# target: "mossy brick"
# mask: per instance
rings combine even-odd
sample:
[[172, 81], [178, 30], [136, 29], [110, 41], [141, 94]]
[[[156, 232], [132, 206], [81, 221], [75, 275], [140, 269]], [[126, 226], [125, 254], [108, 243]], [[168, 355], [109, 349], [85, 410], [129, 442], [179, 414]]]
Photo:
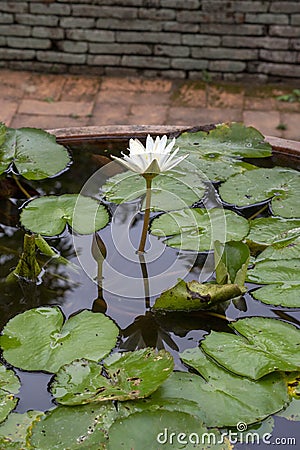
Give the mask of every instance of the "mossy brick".
[[295, 78], [300, 77], [300, 66], [295, 64], [277, 64], [269, 62], [263, 62], [258, 65], [257, 70], [258, 72], [280, 76]]
[[219, 59], [238, 60], [250, 60], [257, 59], [258, 55], [258, 49], [245, 49], [225, 48], [217, 47], [219, 48], [211, 47], [204, 47], [200, 48], [196, 47], [192, 49], [192, 56], [195, 58]]
[[159, 43], [163, 42], [165, 44], [181, 44], [181, 37], [180, 33], [161, 33], [147, 32], [143, 33], [133, 32], [116, 32], [116, 42], [131, 42], [154, 43]]
[[9, 24], [14, 22], [14, 18], [13, 14], [5, 13], [1, 13], [0, 11], [0, 24]]
[[21, 37], [8, 37], [7, 39], [7, 43], [8, 47], [27, 49], [48, 49], [50, 48], [52, 44], [50, 40], [48, 39], [29, 38], [25, 39]]
[[61, 18], [59, 23], [62, 28], [74, 29], [81, 28], [86, 29], [95, 27], [95, 19], [91, 18], [87, 18], [83, 17], [81, 18], [67, 17], [63, 17], [65, 18]]
[[221, 42], [221, 38], [218, 36], [205, 35], [201, 34], [202, 35], [183, 34], [182, 37], [182, 43], [186, 45], [193, 46], [201, 46], [199, 47], [206, 46], [219, 46]]
[[180, 45], [181, 46], [168, 45], [164, 45], [158, 44], [154, 46], [154, 55], [160, 56], [175, 57], [188, 57], [190, 54], [190, 49], [189, 47]]
[[[291, 16], [291, 24], [293, 25], [300, 26], [300, 14], [295, 14]], [[300, 6], [299, 9], [300, 11]]]
[[56, 16], [28, 14], [16, 14], [15, 18], [17, 23], [22, 24], [30, 25], [47, 26], [53, 26], [53, 27], [58, 25], [59, 18]]
[[[96, 27], [100, 29], [124, 30], [139, 30], [144, 32], [147, 31], [163, 31], [164, 22], [158, 21], [146, 20], [138, 19], [132, 20], [110, 19], [105, 19], [101, 18], [96, 21]], [[177, 31], [179, 30], [174, 30]]]
[[[160, 0], [161, 5], [164, 9], [165, 8], [183, 9], [183, 5], [182, 0]], [[185, 0], [184, 3], [184, 9], [193, 10], [198, 9], [200, 6], [200, 1], [198, 0]]]
[[67, 16], [71, 14], [71, 6], [66, 4], [60, 4], [56, 2], [54, 3], [50, 3], [44, 2], [36, 3], [28, 2], [30, 3], [29, 8], [30, 6], [30, 13], [37, 14], [56, 15], [60, 15]]
[[176, 15], [176, 14], [175, 10], [170, 9], [158, 8], [160, 9], [154, 8], [140, 8], [138, 11], [138, 17], [142, 19], [150, 19], [155, 21], [158, 20], [162, 21], [175, 19]]
[[171, 67], [175, 69], [192, 70], [203, 70], [207, 68], [208, 66], [208, 61], [202, 59], [182, 58], [173, 58], [171, 61]]
[[284, 25], [289, 24], [289, 15], [285, 14], [259, 13], [254, 14], [252, 13], [247, 13], [245, 16], [245, 22], [250, 23], [254, 23], [259, 24], [257, 23], [268, 24], [277, 24]]
[[65, 40], [67, 41], [59, 41], [58, 43], [58, 47], [61, 51], [69, 53], [86, 53], [88, 50], [88, 43], [84, 42]]
[[35, 52], [34, 50], [14, 49], [4, 48], [0, 48], [0, 61], [1, 59], [8, 60], [30, 60], [34, 58], [35, 56]]
[[241, 1], [235, 2], [235, 10], [241, 12], [267, 12], [269, 7], [269, 1], [261, 0], [262, 1], [250, 0], [243, 0], [245, 1]]
[[137, 18], [138, 13], [138, 9], [133, 7], [103, 6], [99, 7], [93, 6], [86, 7], [81, 5], [72, 5], [72, 14], [75, 16], [79, 16], [83, 17], [90, 16], [101, 18], [108, 18], [129, 19], [133, 19]]
[[86, 60], [86, 55], [78, 54], [74, 54], [61, 52], [49, 51], [37, 51], [36, 56], [38, 61], [45, 62], [61, 63], [70, 64], [85, 64]]
[[209, 70], [213, 71], [224, 72], [243, 72], [246, 68], [246, 63], [241, 61], [223, 60], [221, 61], [210, 61], [208, 66]]
[[75, 40], [93, 42], [114, 42], [115, 40], [115, 32], [106, 30], [67, 30], [66, 33], [66, 37], [71, 40]]
[[298, 52], [294, 51], [265, 50], [260, 50], [259, 53], [260, 59], [269, 61], [273, 62], [288, 63], [297, 63], [297, 58]]
[[0, 35], [9, 36], [20, 36], [27, 37], [31, 35], [31, 27], [22, 25], [11, 24], [9, 25], [0, 25]]
[[234, 36], [222, 36], [222, 47], [245, 48], [260, 48], [273, 49], [284, 50], [289, 48], [290, 44], [288, 39], [265, 36], [261, 37], [256, 37], [255, 40], [250, 36], [240, 37], [238, 39]]
[[99, 43], [89, 43], [89, 53], [96, 54], [117, 54], [124, 55], [122, 54], [147, 55], [152, 55], [152, 49], [149, 45], [138, 44], [104, 43], [105, 44]]
[[10, 1], [5, 1], [1, 0], [0, 3], [0, 11], [15, 13], [24, 13], [28, 12], [28, 2]]
[[194, 33], [193, 36], [197, 38], [197, 34], [194, 34], [199, 32], [199, 24], [193, 23], [181, 23], [173, 21], [174, 22], [164, 22], [162, 25], [162, 29], [165, 31], [173, 32], [188, 33]]
[[64, 30], [60, 28], [45, 27], [41, 27], [35, 26], [32, 29], [32, 36], [35, 37], [44, 38], [48, 38], [53, 40], [58, 39], [63, 39], [65, 34]]
[[271, 25], [269, 29], [269, 34], [272, 36], [284, 37], [285, 38], [294, 37], [298, 38], [300, 35], [300, 27], [290, 26]]
[[290, 1], [284, 0], [286, 1], [271, 1], [270, 8], [270, 12], [274, 12], [279, 13], [281, 12], [286, 13], [298, 13], [299, 11], [299, 1]]
[[117, 66], [121, 64], [121, 56], [113, 55], [88, 55], [87, 59], [87, 63], [88, 65], [107, 66]]
[[126, 55], [122, 57], [121, 61], [121, 65], [123, 66], [143, 68], [149, 68], [166, 69], [170, 68], [170, 62], [169, 58], [164, 57], [138, 56], [128, 55]]
[[230, 35], [238, 35], [245, 36], [243, 35], [259, 36], [264, 35], [265, 31], [264, 25], [260, 24], [259, 25], [255, 24], [211, 24], [213, 23], [208, 24], [202, 23], [200, 27], [200, 32], [207, 34]]

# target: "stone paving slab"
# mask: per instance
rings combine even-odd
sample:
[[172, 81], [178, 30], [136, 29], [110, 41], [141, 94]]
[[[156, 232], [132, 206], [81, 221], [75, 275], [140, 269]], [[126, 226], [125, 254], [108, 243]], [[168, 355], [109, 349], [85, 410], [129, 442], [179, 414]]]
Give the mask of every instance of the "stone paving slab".
[[72, 116], [85, 117], [89, 116], [92, 112], [94, 106], [92, 102], [83, 102], [63, 101], [51, 102], [27, 99], [23, 99], [20, 104], [18, 111], [19, 114], [32, 114], [37, 115], [60, 116]]
[[278, 85], [258, 85], [218, 82], [205, 83], [201, 80], [173, 80], [130, 77], [115, 77], [90, 75], [82, 76], [70, 74], [43, 74], [26, 71], [15, 71], [0, 69], [0, 120], [13, 127], [31, 126], [49, 129], [64, 127], [122, 125], [182, 125], [193, 126], [230, 121], [244, 121], [246, 125], [253, 125], [264, 134], [291, 139], [300, 140], [300, 102], [283, 102], [276, 99], [280, 95], [291, 93], [294, 87]]

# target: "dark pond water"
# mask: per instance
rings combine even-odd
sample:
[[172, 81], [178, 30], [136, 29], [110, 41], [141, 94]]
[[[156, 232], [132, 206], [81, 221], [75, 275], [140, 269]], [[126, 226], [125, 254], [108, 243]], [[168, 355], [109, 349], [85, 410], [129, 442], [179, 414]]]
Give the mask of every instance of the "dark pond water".
[[[146, 262], [149, 280], [156, 280], [146, 288], [143, 279], [143, 265], [134, 251], [129, 258], [126, 247], [137, 248], [142, 226], [142, 216], [136, 214], [137, 201], [121, 207], [118, 213], [121, 219], [97, 233], [105, 244], [108, 255], [102, 267], [104, 280], [103, 287], [98, 287], [94, 280], [99, 267], [92, 255], [93, 236], [72, 236], [67, 229], [60, 238], [48, 239], [49, 244], [56, 248], [63, 256], [84, 269], [77, 273], [67, 267], [42, 259], [45, 269], [42, 283], [36, 286], [24, 282], [12, 287], [4, 283], [5, 277], [17, 263], [22, 247], [24, 231], [18, 225], [19, 209], [25, 200], [15, 188], [13, 181], [5, 185], [10, 198], [0, 198], [0, 323], [1, 329], [8, 320], [20, 312], [42, 305], [60, 305], [66, 317], [85, 308], [104, 312], [115, 321], [120, 329], [119, 349], [132, 350], [141, 345], [164, 347], [174, 355], [176, 370], [187, 370], [178, 357], [178, 353], [185, 349], [195, 347], [204, 336], [212, 330], [232, 332], [228, 326], [230, 319], [255, 316], [280, 318], [295, 325], [300, 326], [300, 310], [269, 306], [252, 299], [251, 291], [256, 285], [249, 285], [249, 291], [242, 299], [228, 302], [219, 308], [216, 315], [206, 312], [153, 314], [149, 308], [161, 291], [175, 284], [177, 278], [194, 279], [205, 281], [211, 277], [213, 269], [213, 256], [208, 253], [196, 256], [193, 252], [181, 252], [165, 246], [160, 240], [152, 236], [147, 244], [155, 258]], [[95, 172], [104, 170], [103, 179], [113, 173], [115, 166], [107, 171], [104, 166], [109, 160], [107, 154], [117, 154], [127, 146], [127, 141], [117, 140], [103, 140], [74, 143], [69, 147], [74, 159], [69, 171], [55, 178], [39, 182], [23, 182], [32, 195], [47, 194], [78, 193]], [[22, 386], [16, 411], [24, 412], [29, 409], [46, 410], [53, 406], [52, 398], [46, 389], [52, 375], [44, 373], [31, 373], [17, 370]], [[278, 165], [300, 168], [300, 158], [276, 154], [272, 157], [248, 162], [267, 167]], [[275, 418], [273, 437], [298, 437], [300, 443], [299, 426], [282, 418]], [[130, 279], [129, 288], [124, 289], [124, 279]], [[259, 449], [269, 448], [268, 444], [260, 444]], [[214, 202], [216, 198], [210, 197], [205, 202]], [[248, 216], [254, 212], [240, 211]], [[5, 197], [3, 188], [1, 197]]]

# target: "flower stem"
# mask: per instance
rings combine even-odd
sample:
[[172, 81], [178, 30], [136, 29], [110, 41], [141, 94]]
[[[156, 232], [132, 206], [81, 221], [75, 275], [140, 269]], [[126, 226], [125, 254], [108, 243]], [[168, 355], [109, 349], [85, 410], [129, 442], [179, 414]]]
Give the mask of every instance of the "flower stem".
[[27, 191], [22, 185], [15, 174], [13, 174], [13, 178], [15, 182], [24, 195], [29, 199], [31, 198], [31, 196]]
[[150, 215], [151, 197], [151, 189], [152, 179], [154, 178], [155, 174], [149, 174], [149, 173], [143, 175], [146, 181], [146, 201], [144, 219], [143, 227], [142, 231], [141, 238], [138, 250], [138, 253], [144, 253], [144, 251], [147, 235], [149, 224]]

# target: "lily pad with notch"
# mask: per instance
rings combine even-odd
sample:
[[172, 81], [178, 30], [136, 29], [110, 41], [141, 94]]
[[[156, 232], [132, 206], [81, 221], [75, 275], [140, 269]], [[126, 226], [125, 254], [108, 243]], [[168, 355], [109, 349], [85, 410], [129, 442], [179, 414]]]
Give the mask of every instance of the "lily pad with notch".
[[249, 229], [248, 221], [232, 211], [219, 208], [214, 208], [209, 210], [200, 208], [192, 208], [169, 212], [154, 219], [151, 224], [151, 233], [159, 237], [168, 237], [164, 241], [167, 245], [172, 247], [201, 252], [212, 250], [215, 240], [219, 240], [225, 242], [233, 240], [236, 241], [243, 239], [248, 233]]
[[0, 131], [0, 174], [9, 169], [12, 163], [15, 165], [20, 175], [29, 180], [38, 180], [54, 176], [63, 171], [67, 167], [70, 162], [70, 157], [66, 148], [61, 145], [57, 144], [55, 136], [41, 129], [29, 128], [24, 128], [16, 129], [3, 127], [2, 125]]
[[102, 367], [98, 364], [82, 360], [77, 360], [70, 364], [63, 366], [57, 374], [50, 388], [58, 403], [66, 405], [74, 405], [111, 400], [125, 400], [143, 398], [148, 396], [160, 386], [172, 372], [174, 364], [172, 356], [163, 349], [157, 352], [153, 349], [148, 348], [132, 352], [128, 352], [124, 354], [116, 353], [104, 361], [105, 376], [102, 373]]
[[101, 313], [94, 313], [86, 309], [71, 317], [64, 324], [64, 317], [59, 307], [41, 307], [28, 310], [12, 318], [3, 329], [0, 339], [0, 345], [3, 351], [3, 357], [11, 364], [21, 369], [31, 371], [43, 371], [55, 373], [61, 366], [79, 358], [87, 358], [93, 361], [97, 361], [108, 355], [116, 343], [119, 330], [112, 320]]
[[297, 284], [285, 282], [285, 283], [272, 284], [267, 286], [264, 286], [251, 292], [250, 292], [253, 297], [258, 300], [266, 304], [291, 308], [300, 308], [300, 283]]
[[286, 219], [278, 217], [268, 217], [266, 218], [257, 218], [251, 221], [250, 222], [250, 230], [248, 235], [246, 238], [248, 245], [252, 248], [257, 248], [261, 250], [265, 247], [270, 245], [279, 244], [283, 246], [287, 245], [296, 238], [300, 236], [300, 219]]
[[211, 358], [226, 369], [236, 374], [256, 380], [260, 379], [266, 375], [276, 371], [299, 371], [300, 367], [300, 356], [299, 352], [300, 340], [300, 331], [294, 326], [277, 319], [257, 317], [241, 319], [229, 325], [237, 334], [212, 331], [201, 343], [201, 349]]
[[46, 196], [35, 199], [29, 202], [22, 211], [20, 219], [21, 223], [25, 228], [30, 230], [35, 233], [47, 236], [55, 236], [61, 234], [64, 230], [67, 224], [71, 226], [77, 233], [84, 234], [90, 234], [105, 227], [109, 221], [109, 216], [106, 208], [97, 201], [91, 198], [75, 194], [65, 194], [58, 196]]
[[299, 217], [300, 205], [300, 173], [294, 170], [279, 167], [269, 168], [260, 168], [236, 175], [231, 177], [220, 186], [219, 191], [221, 198], [227, 203], [242, 207], [259, 203], [270, 198], [271, 206], [274, 215], [286, 218], [295, 218]]

